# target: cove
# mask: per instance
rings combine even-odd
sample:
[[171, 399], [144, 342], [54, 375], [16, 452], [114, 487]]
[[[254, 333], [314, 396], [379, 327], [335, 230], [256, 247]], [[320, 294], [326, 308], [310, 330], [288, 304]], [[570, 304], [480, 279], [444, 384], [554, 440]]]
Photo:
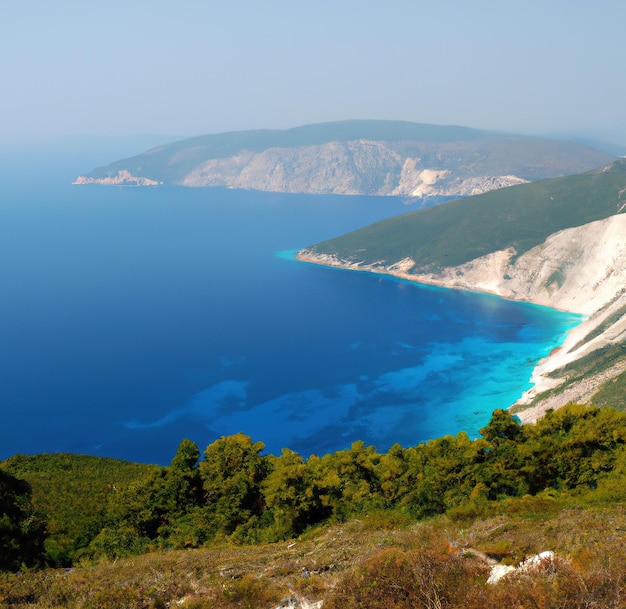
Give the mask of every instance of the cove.
[[348, 272], [295, 262], [283, 253], [409, 210], [400, 199], [276, 194], [221, 189], [74, 187], [52, 175], [35, 183], [9, 183], [4, 189], [0, 211], [0, 254], [4, 292], [0, 312], [0, 403], [4, 420], [0, 432], [0, 459], [16, 453], [67, 452], [85, 453], [143, 462], [168, 463], [182, 437], [196, 441], [202, 450], [219, 436], [243, 431], [276, 455], [286, 446], [306, 456], [346, 448], [359, 439], [383, 452], [396, 442], [406, 446], [462, 430], [475, 437], [494, 409], [507, 407], [527, 389], [534, 364], [562, 341], [579, 316], [486, 296], [422, 286], [366, 273]]

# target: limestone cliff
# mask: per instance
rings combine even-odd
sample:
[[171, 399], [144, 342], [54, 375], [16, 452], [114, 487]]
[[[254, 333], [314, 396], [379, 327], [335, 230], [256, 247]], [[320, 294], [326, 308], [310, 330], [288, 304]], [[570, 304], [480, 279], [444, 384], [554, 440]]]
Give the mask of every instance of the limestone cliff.
[[198, 187], [207, 186], [295, 193], [389, 195], [426, 199], [433, 197], [456, 197], [481, 193], [505, 186], [582, 172], [605, 164], [615, 159], [612, 155], [577, 143], [485, 131], [455, 126], [428, 125], [403, 121], [352, 120], [301, 126], [284, 130], [257, 130], [212, 134], [165, 144], [139, 155], [97, 168], [76, 183], [115, 183], [120, 171], [152, 182]]
[[245, 150], [233, 156], [207, 160], [184, 177], [180, 183], [185, 186], [200, 187], [210, 186], [280, 192], [326, 194], [365, 194], [383, 196], [389, 195], [422, 198], [437, 196], [467, 196], [529, 181], [514, 175], [489, 175], [480, 173], [494, 168], [487, 163], [470, 169], [439, 155], [439, 159], [410, 156], [390, 143], [364, 140], [345, 142], [331, 142], [314, 146], [302, 146], [294, 148], [272, 148], [259, 152]]

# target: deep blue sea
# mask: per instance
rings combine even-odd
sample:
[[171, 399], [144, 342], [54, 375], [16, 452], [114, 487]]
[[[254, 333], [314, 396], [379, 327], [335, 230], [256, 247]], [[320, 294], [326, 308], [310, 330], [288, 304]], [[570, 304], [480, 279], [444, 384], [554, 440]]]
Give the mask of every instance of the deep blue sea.
[[289, 252], [410, 209], [397, 198], [286, 195], [219, 189], [148, 188], [73, 186], [69, 182], [79, 172], [33, 172], [3, 168], [0, 174], [0, 409], [0, 459], [15, 454], [65, 451], [168, 464], [182, 438], [191, 438], [203, 449], [216, 438], [241, 431], [266, 444], [266, 452], [277, 453], [285, 446], [306, 455], [343, 449], [359, 438], [383, 452], [396, 442], [406, 446], [463, 429], [475, 437], [494, 409], [509, 406], [528, 386], [533, 365], [557, 345], [579, 317], [481, 295], [421, 286], [368, 274], [324, 268], [294, 261]]

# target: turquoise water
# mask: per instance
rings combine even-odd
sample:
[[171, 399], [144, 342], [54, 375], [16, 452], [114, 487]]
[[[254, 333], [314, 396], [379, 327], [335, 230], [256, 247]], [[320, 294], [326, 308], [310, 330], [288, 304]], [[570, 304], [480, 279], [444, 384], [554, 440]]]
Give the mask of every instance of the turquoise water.
[[0, 311], [0, 406], [4, 414], [0, 435], [0, 458], [20, 453], [68, 451], [167, 464], [183, 436], [198, 442], [201, 449], [220, 436], [243, 431], [275, 453], [287, 446], [305, 455], [342, 449], [359, 438], [383, 451], [398, 442], [406, 446], [463, 429], [474, 437], [495, 408], [508, 407], [528, 387], [533, 365], [559, 343], [580, 317], [491, 297], [429, 287], [368, 274], [309, 265], [292, 260], [290, 251], [408, 210], [399, 199], [282, 195], [214, 189], [73, 187], [52, 174], [33, 183], [4, 181], [0, 210], [0, 257], [4, 290]]

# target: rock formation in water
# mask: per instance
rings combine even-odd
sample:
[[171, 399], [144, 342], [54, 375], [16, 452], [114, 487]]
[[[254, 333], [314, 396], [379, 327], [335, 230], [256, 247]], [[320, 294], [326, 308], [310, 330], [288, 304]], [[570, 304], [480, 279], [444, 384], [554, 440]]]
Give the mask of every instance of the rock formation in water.
[[119, 170], [116, 175], [114, 175], [98, 178], [80, 176], [72, 183], [79, 185], [90, 184], [113, 185], [147, 186], [157, 186], [160, 182], [143, 177], [133, 176], [128, 170]]

